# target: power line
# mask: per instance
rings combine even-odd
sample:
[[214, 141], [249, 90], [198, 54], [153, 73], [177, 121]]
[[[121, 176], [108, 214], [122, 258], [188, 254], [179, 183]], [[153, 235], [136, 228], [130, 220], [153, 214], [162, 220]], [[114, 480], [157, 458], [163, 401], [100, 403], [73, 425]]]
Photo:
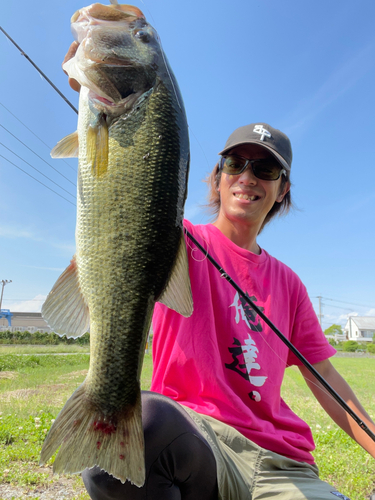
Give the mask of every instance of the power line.
[[39, 183], [57, 195], [62, 198], [66, 201], [74, 206], [77, 206], [69, 200], [52, 189], [51, 188], [40, 181], [24, 170], [23, 169], [12, 162], [5, 157], [1, 155], [0, 156], [0, 157], [4, 159], [14, 166]]
[[24, 146], [28, 149], [41, 160], [45, 163], [56, 172], [74, 186], [76, 185], [69, 179], [65, 176], [58, 170], [50, 164], [34, 151], [28, 146], [19, 139], [5, 127], [1, 124], [0, 123], [0, 127], [1, 127], [5, 130], [13, 137]]
[[374, 307], [374, 303], [373, 305], [361, 304], [350, 303], [345, 301], [323, 297], [324, 300], [328, 300], [336, 302], [344, 303], [346, 304], [353, 305], [361, 307]]
[[34, 67], [43, 77], [54, 89], [67, 103], [74, 111], [78, 114], [77, 110], [64, 95], [52, 82], [42, 71], [32, 60], [17, 44], [6, 32], [0, 25], [0, 29], [5, 35], [15, 46], [20, 52]]
[[2, 143], [0, 141], [0, 145], [4, 147], [18, 158], [35, 170], [40, 174], [71, 196], [75, 199], [76, 199], [75, 195], [72, 194], [64, 188], [54, 181], [47, 176], [35, 167], [22, 158], [9, 148]]
[[322, 304], [328, 307], [337, 308], [342, 310], [346, 310], [347, 311], [353, 309], [353, 308], [346, 307], [342, 307], [333, 305]]
[[[31, 133], [41, 142], [51, 151], [52, 147], [47, 144], [36, 134], [24, 123], [13, 113], [3, 104], [0, 101], [0, 105], [10, 114], [20, 123]], [[75, 172], [76, 172], [76, 169], [71, 166], [66, 160], [62, 159], [65, 164]]]

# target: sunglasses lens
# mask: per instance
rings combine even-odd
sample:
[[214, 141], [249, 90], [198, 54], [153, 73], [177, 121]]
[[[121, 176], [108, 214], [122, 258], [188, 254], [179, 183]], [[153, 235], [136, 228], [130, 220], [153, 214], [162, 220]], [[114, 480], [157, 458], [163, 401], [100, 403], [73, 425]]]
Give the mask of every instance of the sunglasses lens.
[[274, 159], [270, 158], [255, 160], [251, 160], [234, 155], [230, 155], [221, 158], [221, 167], [223, 172], [230, 175], [237, 175], [241, 174], [249, 163], [251, 163], [253, 174], [258, 178], [264, 180], [276, 180], [280, 177], [282, 169], [281, 165]]
[[237, 175], [241, 173], [245, 167], [248, 162], [248, 160], [244, 158], [238, 157], [234, 155], [230, 155], [222, 158], [222, 169], [224, 173], [231, 175]]
[[275, 180], [279, 179], [282, 169], [281, 165], [275, 160], [270, 158], [271, 159], [264, 159], [257, 161], [252, 161], [252, 167], [254, 175], [259, 178], [263, 180]]

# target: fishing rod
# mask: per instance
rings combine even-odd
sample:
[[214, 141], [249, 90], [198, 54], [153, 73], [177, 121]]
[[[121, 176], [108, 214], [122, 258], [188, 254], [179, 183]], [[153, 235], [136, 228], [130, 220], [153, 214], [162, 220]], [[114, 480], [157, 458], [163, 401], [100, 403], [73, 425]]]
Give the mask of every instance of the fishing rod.
[[78, 115], [78, 111], [73, 105], [64, 95], [53, 83], [43, 72], [33, 61], [21, 48], [10, 36], [0, 25], [0, 29], [4, 34], [13, 44], [20, 52], [33, 66], [41, 75], [65, 101]]
[[[206, 250], [200, 244], [188, 230], [184, 228], [185, 233], [189, 238], [214, 266], [220, 272], [222, 277], [226, 279], [244, 300], [265, 322], [274, 332], [288, 347], [303, 364], [316, 378], [326, 389], [337, 402], [353, 419], [359, 426], [363, 430], [368, 434], [371, 439], [375, 442], [375, 435], [367, 426], [339, 395], [295, 347], [277, 328], [268, 318], [244, 292]], [[10, 37], [0, 26], [0, 29], [8, 38], [29, 61], [35, 68], [74, 111], [78, 114], [78, 111], [70, 102], [38, 67]], [[249, 320], [248, 315], [245, 310], [245, 314]]]
[[[353, 419], [359, 426], [364, 431], [369, 435], [371, 439], [375, 442], [375, 435], [352, 409], [348, 405], [332, 387], [308, 361], [298, 350], [268, 318], [262, 311], [248, 296], [226, 272], [199, 242], [195, 238], [186, 228], [183, 229], [188, 237], [207, 258], [211, 263], [220, 273], [222, 278], [229, 282], [237, 292], [246, 302], [263, 320], [281, 340], [316, 378], [337, 402]], [[244, 311], [249, 321], [250, 320], [248, 313]]]

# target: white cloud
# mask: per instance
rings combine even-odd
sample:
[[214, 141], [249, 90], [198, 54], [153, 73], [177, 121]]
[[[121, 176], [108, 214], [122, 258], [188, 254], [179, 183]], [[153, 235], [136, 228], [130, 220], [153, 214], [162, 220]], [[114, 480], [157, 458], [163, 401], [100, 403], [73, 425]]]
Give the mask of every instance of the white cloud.
[[10, 309], [11, 312], [40, 312], [43, 304], [46, 298], [46, 294], [45, 296], [40, 294], [36, 296], [31, 300], [25, 301], [18, 301], [6, 306], [7, 309]]
[[302, 127], [313, 119], [326, 108], [349, 90], [370, 70], [373, 65], [374, 42], [371, 42], [356, 53], [342, 65], [338, 67], [327, 77], [326, 81], [302, 102], [292, 113], [288, 120], [291, 125], [284, 128], [288, 134]]
[[8, 227], [6, 226], [0, 226], [0, 236], [7, 238], [13, 239], [16, 238], [21, 238], [32, 239], [38, 241], [40, 240], [31, 232], [27, 230], [13, 226]]
[[194, 204], [187, 207], [185, 207], [184, 213], [184, 217], [190, 221], [197, 215], [202, 211], [202, 209], [201, 205], [197, 204]]
[[51, 271], [56, 272], [63, 272], [64, 270], [64, 268], [58, 268], [46, 267], [40, 266], [24, 265], [22, 264], [19, 266], [23, 267], [36, 269], [43, 270]]
[[48, 238], [42, 237], [34, 232], [19, 226], [8, 226], [4, 225], [0, 227], [0, 237], [11, 239], [21, 238], [43, 243], [67, 252], [68, 254], [73, 255], [76, 249], [75, 244], [56, 241]]
[[357, 316], [359, 315], [358, 312], [349, 312], [351, 313], [346, 313], [339, 316], [339, 320], [342, 321], [348, 321], [346, 320], [350, 317], [348, 316]]
[[375, 316], [375, 308], [370, 309], [368, 312], [366, 312], [365, 316]]

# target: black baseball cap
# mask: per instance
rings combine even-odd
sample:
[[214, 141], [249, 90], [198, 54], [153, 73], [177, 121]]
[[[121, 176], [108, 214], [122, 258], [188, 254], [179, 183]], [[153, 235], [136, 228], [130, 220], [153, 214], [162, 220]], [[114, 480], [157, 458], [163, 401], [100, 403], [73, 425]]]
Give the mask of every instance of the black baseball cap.
[[265, 123], [259, 122], [237, 128], [229, 137], [224, 148], [219, 154], [221, 156], [223, 155], [235, 147], [246, 144], [253, 144], [258, 145], [268, 150], [288, 172], [291, 170], [292, 156], [292, 150], [290, 140], [285, 134]]

